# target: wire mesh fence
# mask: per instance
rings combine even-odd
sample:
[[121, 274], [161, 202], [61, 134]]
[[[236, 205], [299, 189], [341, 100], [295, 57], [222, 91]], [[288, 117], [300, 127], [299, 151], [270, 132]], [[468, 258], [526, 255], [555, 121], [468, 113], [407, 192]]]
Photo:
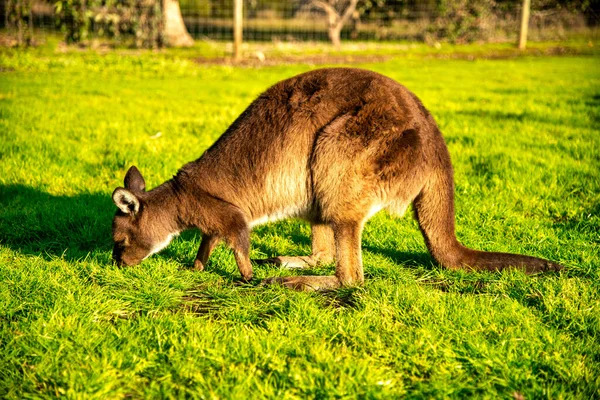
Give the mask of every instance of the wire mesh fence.
[[[354, 41], [422, 41], [426, 42], [447, 41], [459, 43], [477, 41], [512, 41], [517, 39], [522, 0], [243, 0], [243, 41], [282, 42], [318, 41], [335, 43], [336, 37], [343, 42]], [[2, 27], [3, 36], [11, 39], [11, 43], [35, 43], [50, 34], [60, 35], [68, 42], [88, 43], [95, 39], [107, 40], [120, 45], [139, 47], [159, 47], [173, 42], [169, 35], [172, 27], [189, 32], [190, 40], [232, 41], [233, 35], [234, 0], [0, 0], [0, 10], [3, 14]], [[529, 36], [531, 40], [560, 40], [585, 31], [595, 33], [600, 21], [600, 0], [532, 0]]]
[[[462, 41], [481, 40], [506, 40], [515, 38], [518, 31], [521, 2], [516, 0], [509, 5], [492, 1], [462, 1], [448, 2], [448, 6], [441, 6], [435, 1], [420, 1], [388, 0], [384, 1], [359, 1], [341, 31], [341, 40], [376, 41], [416, 40], [421, 41], [438, 38]], [[328, 34], [329, 14], [315, 4], [330, 3], [341, 15], [351, 1], [335, 1], [294, 0], [284, 1], [262, 0], [245, 0], [244, 5], [244, 39], [251, 41], [331, 41]], [[195, 38], [209, 38], [215, 40], [232, 40], [233, 16], [233, 1], [210, 2], [198, 0], [182, 0], [181, 5], [186, 25]], [[568, 32], [592, 25], [598, 21], [591, 6], [573, 7], [569, 9], [556, 5], [552, 7], [547, 6], [533, 11], [531, 21], [531, 31], [535, 39], [551, 39], [564, 37]]]

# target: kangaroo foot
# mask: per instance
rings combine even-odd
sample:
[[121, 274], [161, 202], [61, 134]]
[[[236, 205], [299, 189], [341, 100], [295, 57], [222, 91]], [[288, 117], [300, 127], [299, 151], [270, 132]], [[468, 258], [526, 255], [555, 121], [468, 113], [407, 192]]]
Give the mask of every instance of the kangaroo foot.
[[314, 267], [318, 265], [319, 261], [311, 256], [298, 256], [294, 257], [288, 256], [278, 256], [274, 257], [265, 259], [257, 259], [252, 261], [260, 265], [268, 264], [272, 264], [284, 267], [290, 269], [305, 269]]
[[261, 285], [266, 285], [277, 284], [285, 286], [285, 287], [299, 291], [319, 291], [332, 290], [341, 287], [341, 284], [338, 278], [334, 276], [295, 276], [291, 277], [276, 277], [268, 278], [262, 281]]

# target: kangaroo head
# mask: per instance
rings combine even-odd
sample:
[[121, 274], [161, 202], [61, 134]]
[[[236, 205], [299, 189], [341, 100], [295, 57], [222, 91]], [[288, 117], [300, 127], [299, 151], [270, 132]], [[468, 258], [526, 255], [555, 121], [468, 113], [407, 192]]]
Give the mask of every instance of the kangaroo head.
[[145, 193], [145, 181], [137, 167], [133, 166], [128, 170], [124, 180], [125, 187], [117, 187], [111, 196], [118, 209], [113, 220], [112, 230], [114, 245], [112, 259], [121, 266], [128, 266], [137, 264], [152, 254], [156, 253], [168, 245], [173, 235], [169, 232], [168, 225], [163, 223], [165, 219], [161, 208], [150, 201], [151, 192]]

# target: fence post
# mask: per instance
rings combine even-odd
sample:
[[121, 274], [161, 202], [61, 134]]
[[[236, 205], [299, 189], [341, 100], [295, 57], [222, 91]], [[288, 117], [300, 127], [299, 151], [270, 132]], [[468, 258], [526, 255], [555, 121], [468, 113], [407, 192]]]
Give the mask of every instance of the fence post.
[[525, 49], [527, 40], [529, 20], [530, 16], [530, 10], [531, 0], [523, 0], [522, 10], [521, 15], [521, 24], [520, 31], [518, 48], [522, 50]]
[[234, 24], [233, 31], [234, 41], [233, 45], [234, 55], [234, 60], [238, 62], [241, 58], [242, 32], [243, 26], [243, 18], [242, 20], [243, 12], [243, 0], [234, 0]]

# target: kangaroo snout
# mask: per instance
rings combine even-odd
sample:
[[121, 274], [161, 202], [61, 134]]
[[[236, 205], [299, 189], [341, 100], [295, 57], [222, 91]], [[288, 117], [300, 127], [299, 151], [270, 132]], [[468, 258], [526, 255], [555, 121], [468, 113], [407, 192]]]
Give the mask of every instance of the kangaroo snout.
[[116, 247], [113, 249], [112, 256], [113, 263], [120, 267], [128, 266], [127, 265], [122, 259], [121, 252]]
[[139, 264], [142, 260], [127, 256], [124, 252], [124, 249], [115, 244], [113, 249], [112, 256], [113, 261], [117, 266], [122, 267], [126, 267], [135, 265]]

